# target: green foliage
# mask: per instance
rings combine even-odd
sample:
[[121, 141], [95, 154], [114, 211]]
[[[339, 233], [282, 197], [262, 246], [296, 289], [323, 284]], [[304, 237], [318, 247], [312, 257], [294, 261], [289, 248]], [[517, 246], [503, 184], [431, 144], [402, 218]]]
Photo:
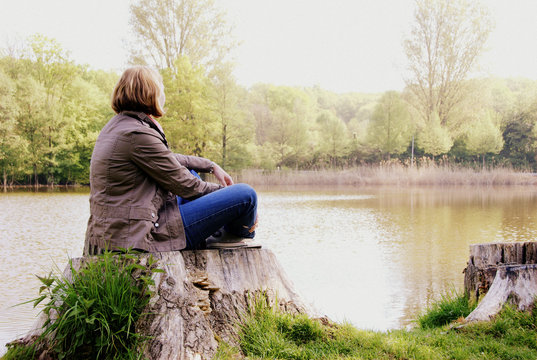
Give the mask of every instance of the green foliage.
[[[423, 108], [416, 83], [410, 83], [403, 93], [367, 94], [354, 93], [338, 94], [315, 87], [305, 88], [259, 84], [247, 89], [238, 85], [233, 76], [233, 65], [218, 60], [208, 67], [199, 64], [206, 62], [183, 55], [174, 58], [172, 66], [162, 70], [167, 99], [165, 116], [160, 119], [172, 150], [181, 153], [206, 157], [229, 169], [238, 170], [250, 167], [266, 169], [289, 168], [300, 169], [343, 168], [383, 161], [390, 157], [407, 164], [412, 155], [411, 140], [415, 134], [414, 156], [436, 156], [445, 154], [447, 162], [475, 166], [476, 155], [482, 156], [483, 166], [489, 164], [533, 170], [537, 170], [537, 82], [524, 79], [489, 79], [465, 80], [461, 76], [455, 83], [456, 102], [441, 102], [450, 109], [440, 107], [440, 87], [431, 89], [434, 100]], [[110, 106], [110, 96], [119, 75], [73, 64], [68, 54], [55, 40], [38, 35], [30, 38], [27, 46], [20, 57], [0, 56], [0, 179], [4, 186], [12, 184], [89, 184], [89, 164], [94, 144], [100, 130], [114, 114]], [[443, 11], [454, 11], [444, 0], [434, 0], [429, 5], [443, 4]], [[200, 9], [213, 4], [208, 1], [200, 3]], [[196, 8], [196, 4], [185, 1], [186, 5]]]
[[278, 310], [268, 306], [261, 298], [255, 302], [241, 327], [240, 343], [242, 350], [246, 356], [259, 356], [267, 358], [309, 359], [314, 358], [321, 358], [328, 355], [337, 355], [341, 349], [329, 349], [323, 346], [324, 341], [329, 339], [331, 331], [324, 329], [320, 323], [303, 315], [291, 315], [282, 313]]
[[31, 345], [8, 344], [6, 354], [0, 360], [35, 360], [37, 352], [35, 346]]
[[217, 120], [215, 114], [212, 110], [215, 106], [210, 95], [210, 81], [204, 74], [204, 69], [198, 66], [193, 66], [188, 58], [182, 57], [175, 61], [175, 70], [163, 70], [163, 77], [166, 94], [166, 114], [162, 119], [162, 124], [166, 132], [169, 144], [174, 151], [187, 154], [207, 157], [216, 147]]
[[28, 143], [17, 132], [17, 123], [16, 118], [19, 111], [18, 107], [19, 105], [16, 100], [16, 83], [0, 69], [0, 169], [3, 186], [7, 186], [8, 174], [18, 171], [23, 166], [27, 153], [27, 147]]
[[426, 329], [441, 327], [450, 323], [460, 318], [464, 318], [470, 314], [476, 306], [470, 302], [468, 296], [464, 294], [458, 294], [455, 292], [450, 292], [442, 295], [440, 300], [434, 303], [427, 309], [425, 313], [418, 316], [417, 322], [421, 328]]
[[453, 144], [453, 141], [447, 129], [440, 124], [440, 120], [437, 113], [433, 113], [431, 116], [429, 121], [425, 124], [424, 128], [418, 135], [417, 142], [418, 146], [424, 150], [428, 154], [435, 156], [447, 153], [451, 148]]
[[270, 150], [271, 157], [270, 162], [279, 166], [290, 166], [297, 167], [302, 163], [307, 162], [311, 153], [309, 142], [313, 127], [312, 100], [307, 93], [296, 88], [259, 85], [252, 90], [251, 103], [254, 109], [253, 113], [256, 124], [256, 143]]
[[371, 118], [369, 130], [369, 141], [372, 148], [377, 149], [390, 157], [391, 154], [399, 154], [405, 151], [410, 143], [414, 127], [411, 121], [407, 105], [401, 98], [398, 93], [393, 91], [385, 93], [376, 106]]
[[[89, 179], [89, 161], [95, 140], [99, 130], [113, 113], [109, 104], [111, 91], [118, 75], [98, 71], [90, 71], [83, 67], [74, 65], [69, 59], [68, 55], [55, 40], [38, 35], [29, 38], [27, 47], [20, 58], [10, 57], [0, 58], [0, 96], [2, 104], [0, 108], [0, 165], [4, 184], [22, 180], [26, 183], [87, 183]], [[33, 175], [30, 181], [24, 176]]]
[[319, 148], [322, 155], [328, 155], [330, 165], [337, 165], [337, 159], [343, 157], [348, 150], [349, 139], [348, 138], [348, 131], [344, 122], [333, 113], [325, 110], [321, 113], [317, 119], [317, 122], [319, 134], [320, 144]]
[[70, 261], [72, 278], [68, 279], [62, 276], [52, 275], [45, 277], [38, 277], [42, 283], [39, 297], [34, 300], [34, 307], [46, 300], [43, 311], [48, 317], [41, 338], [45, 341], [52, 352], [60, 359], [138, 359], [137, 350], [143, 343], [145, 338], [135, 332], [135, 324], [143, 314], [144, 309], [148, 303], [151, 293], [149, 287], [153, 284], [152, 273], [160, 270], [155, 268], [152, 258], [148, 259], [147, 264], [140, 264], [139, 259], [131, 254], [117, 255], [108, 252], [101, 256], [90, 259], [77, 270]]
[[472, 154], [483, 155], [489, 153], [495, 154], [499, 153], [503, 146], [503, 141], [501, 132], [498, 126], [494, 122], [490, 113], [486, 113], [482, 114], [470, 124], [467, 136], [466, 145], [469, 153]]
[[[267, 359], [419, 359], [427, 360], [438, 359], [510, 359], [535, 359], [537, 355], [537, 340], [535, 333], [537, 326], [537, 312], [525, 313], [506, 307], [493, 321], [450, 328], [446, 327], [418, 328], [411, 330], [398, 330], [385, 333], [358, 330], [349, 325], [339, 325], [326, 320], [315, 320], [302, 315], [292, 315], [283, 313], [267, 305], [265, 301], [257, 300], [244, 317], [239, 333], [241, 350], [248, 358]], [[225, 351], [219, 352], [219, 359], [234, 359], [239, 350], [231, 351], [229, 345], [223, 345]], [[440, 301], [456, 303], [464, 297], [453, 294]], [[462, 304], [454, 307], [462, 309]]]
[[218, 124], [218, 138], [222, 140], [217, 148], [219, 153], [215, 160], [220, 159], [219, 166], [237, 169], [246, 167], [252, 163], [253, 152], [252, 147], [247, 144], [253, 145], [255, 134], [254, 124], [251, 115], [245, 110], [247, 98], [247, 92], [238, 85], [235, 80], [232, 73], [233, 67], [231, 64], [227, 63], [216, 67], [212, 73], [212, 94], [214, 101], [214, 110]]
[[236, 348], [221, 340], [217, 339], [219, 342], [218, 346], [217, 351], [213, 357], [212, 356], [212, 360], [226, 360], [231, 359], [235, 360], [237, 359], [241, 359], [240, 353], [239, 349]]
[[507, 119], [507, 123], [503, 132], [503, 137], [505, 144], [501, 152], [502, 155], [510, 159], [514, 165], [527, 167], [536, 163], [535, 153], [537, 149], [537, 111], [530, 111], [532, 110], [519, 113], [512, 116]]

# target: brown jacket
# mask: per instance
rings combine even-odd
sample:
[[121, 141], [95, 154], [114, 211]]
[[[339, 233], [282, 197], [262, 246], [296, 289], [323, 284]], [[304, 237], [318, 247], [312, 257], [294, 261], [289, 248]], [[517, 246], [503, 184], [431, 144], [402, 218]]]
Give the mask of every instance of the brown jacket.
[[203, 181], [192, 175], [189, 168], [200, 172], [210, 172], [214, 164], [210, 161], [203, 158], [172, 153], [168, 148], [165, 136], [149, 117], [143, 113], [129, 112], [122, 112], [111, 119], [101, 131], [94, 147], [90, 167], [90, 215], [85, 239], [84, 254], [88, 254], [89, 250], [96, 247], [102, 249], [134, 248], [153, 252], [179, 250], [186, 247], [186, 239], [181, 217], [176, 200], [176, 195], [186, 198], [195, 198], [219, 189], [220, 185]]

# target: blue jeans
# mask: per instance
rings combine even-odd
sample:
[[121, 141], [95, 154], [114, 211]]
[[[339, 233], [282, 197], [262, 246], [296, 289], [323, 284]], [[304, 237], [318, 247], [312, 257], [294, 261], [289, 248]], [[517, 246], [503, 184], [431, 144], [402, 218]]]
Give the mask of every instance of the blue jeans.
[[254, 189], [246, 184], [234, 184], [190, 201], [178, 197], [179, 210], [181, 214], [187, 242], [187, 249], [196, 249], [203, 248], [205, 239], [223, 227], [228, 232], [234, 235], [247, 238], [253, 238], [255, 235], [255, 231], [250, 233], [249, 230], [254, 224], [257, 216], [257, 195]]

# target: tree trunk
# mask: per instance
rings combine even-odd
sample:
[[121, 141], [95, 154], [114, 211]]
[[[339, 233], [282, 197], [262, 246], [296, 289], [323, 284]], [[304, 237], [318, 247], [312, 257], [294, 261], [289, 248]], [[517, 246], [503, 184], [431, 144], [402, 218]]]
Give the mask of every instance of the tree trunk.
[[505, 302], [509, 302], [524, 310], [533, 305], [534, 298], [537, 294], [537, 242], [523, 242], [519, 243], [495, 243], [470, 245], [470, 256], [467, 267], [464, 271], [465, 276], [464, 283], [465, 290], [473, 300], [481, 301], [478, 307], [466, 319], [470, 321], [481, 320], [487, 320], [498, 312]]
[[522, 311], [529, 310], [533, 308], [537, 291], [537, 265], [527, 265], [502, 266], [498, 268], [496, 275], [490, 288], [483, 299], [470, 315], [467, 316], [466, 321], [488, 321], [497, 314], [503, 307], [505, 303], [510, 303]]
[[34, 162], [33, 166], [34, 180], [34, 187], [37, 189], [39, 186], [37, 171], [37, 166]]
[[411, 167], [415, 166], [414, 165], [414, 134], [412, 137], [411, 157]]
[[470, 256], [467, 267], [464, 271], [465, 276], [464, 281], [464, 287], [466, 292], [476, 300], [479, 300], [489, 289], [495, 277], [498, 267], [508, 265], [537, 264], [537, 242], [521, 242], [519, 243], [498, 243], [478, 244], [470, 246]]
[[227, 124], [224, 124], [223, 126], [222, 141], [222, 168], [224, 168], [225, 170], [226, 165], [227, 139]]
[[[151, 360], [192, 359], [211, 359], [217, 350], [218, 342], [222, 340], [230, 344], [237, 345], [238, 324], [251, 303], [257, 297], [262, 297], [270, 303], [290, 313], [306, 313], [307, 309], [298, 295], [272, 252], [266, 249], [228, 249], [224, 250], [179, 251], [153, 254], [158, 266], [165, 272], [152, 274], [155, 283], [153, 296], [145, 313], [150, 314], [136, 324], [137, 332], [151, 337], [143, 355]], [[44, 320], [43, 314], [37, 321], [32, 332], [27, 335], [23, 341], [27, 342], [38, 334]], [[83, 260], [79, 257], [72, 262], [78, 269]], [[141, 263], [146, 262], [149, 255], [141, 255]], [[69, 266], [65, 271], [69, 278]]]

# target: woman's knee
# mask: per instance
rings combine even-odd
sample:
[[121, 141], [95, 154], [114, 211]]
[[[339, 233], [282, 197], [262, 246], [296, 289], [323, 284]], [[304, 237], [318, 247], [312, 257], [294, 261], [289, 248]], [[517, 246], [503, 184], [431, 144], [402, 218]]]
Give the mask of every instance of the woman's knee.
[[257, 205], [257, 194], [256, 192], [250, 185], [242, 183], [238, 183], [238, 184], [231, 185], [236, 188], [236, 190], [240, 195], [242, 199], [249, 202], [253, 205]]

